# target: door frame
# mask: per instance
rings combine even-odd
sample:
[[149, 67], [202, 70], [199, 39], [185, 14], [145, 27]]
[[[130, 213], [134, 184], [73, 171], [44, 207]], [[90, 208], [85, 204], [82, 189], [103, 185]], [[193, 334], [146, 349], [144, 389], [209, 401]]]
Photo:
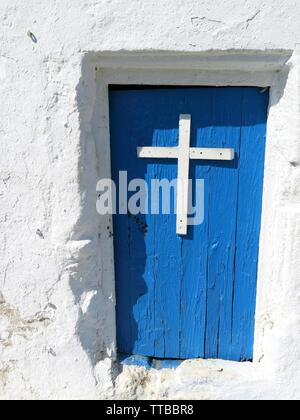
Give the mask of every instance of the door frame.
[[[285, 326], [279, 319], [286, 312], [290, 291], [282, 288], [288, 273], [295, 277], [297, 269], [285, 249], [292, 246], [293, 238], [288, 238], [294, 228], [296, 206], [292, 211], [282, 206], [287, 189], [285, 178], [297, 164], [297, 148], [296, 121], [293, 121], [293, 127], [288, 130], [285, 121], [285, 116], [290, 107], [295, 106], [294, 93], [298, 78], [298, 66], [290, 65], [296, 60], [291, 51], [249, 52], [222, 52], [190, 54], [153, 52], [87, 53], [82, 68], [82, 82], [89, 86], [89, 98], [93, 103], [92, 114], [90, 122], [95, 139], [95, 146], [98, 162], [96, 170], [98, 178], [111, 177], [108, 90], [110, 84], [139, 85], [206, 86], [257, 86], [270, 88], [270, 101], [267, 131], [262, 215], [259, 254], [254, 351], [254, 366], [263, 361], [274, 367], [284, 352], [283, 344], [278, 341], [278, 333]], [[102, 268], [102, 282], [105, 296], [109, 297], [105, 310], [109, 318], [104, 333], [107, 348], [111, 358], [116, 359], [115, 275], [114, 270], [113, 234], [112, 218], [108, 216], [99, 216], [97, 223], [100, 241], [99, 256]], [[287, 141], [291, 146], [289, 150], [283, 148]], [[284, 163], [280, 170], [277, 168]]]

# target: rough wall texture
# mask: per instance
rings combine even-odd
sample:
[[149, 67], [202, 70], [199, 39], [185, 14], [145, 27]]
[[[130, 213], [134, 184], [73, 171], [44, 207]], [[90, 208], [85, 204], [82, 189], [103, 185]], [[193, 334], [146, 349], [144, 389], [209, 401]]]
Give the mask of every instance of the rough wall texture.
[[[105, 303], [114, 299], [103, 281], [104, 264], [99, 253], [101, 249], [94, 206], [85, 204], [94, 202], [93, 190], [99, 175], [94, 133], [91, 127], [95, 94], [82, 78], [85, 52], [151, 50], [194, 52], [231, 49], [248, 50], [293, 50], [300, 39], [300, 4], [298, 0], [185, 0], [64, 0], [27, 0], [0, 0], [0, 91], [1, 103], [0, 126], [0, 233], [0, 398], [104, 398], [110, 396], [129, 398], [158, 397], [231, 398], [299, 397], [300, 358], [293, 336], [286, 334], [287, 324], [282, 325], [283, 339], [280, 346], [289, 347], [293, 356], [280, 365], [281, 374], [266, 376], [256, 367], [215, 362], [185, 362], [178, 370], [146, 371], [142, 368], [125, 367], [122, 372], [110, 358], [114, 350], [111, 334], [103, 327], [113, 315]], [[284, 201], [282, 212], [288, 212], [287, 222], [277, 228], [288, 232], [286, 247], [287, 256], [278, 267], [286, 283], [278, 283], [276, 288], [289, 295], [292, 308], [299, 305], [299, 276], [290, 274], [299, 271], [299, 229], [298, 206], [299, 184], [297, 180], [299, 157], [296, 151], [290, 160], [289, 185], [281, 193]], [[264, 321], [267, 328], [272, 329], [273, 322], [288, 314], [288, 306], [285, 312], [276, 313]], [[299, 330], [299, 320], [295, 319], [289, 324], [296, 337]], [[286, 107], [284, 123], [292, 117], [290, 108]], [[285, 130], [283, 120], [275, 130]], [[266, 345], [272, 347], [274, 336]]]

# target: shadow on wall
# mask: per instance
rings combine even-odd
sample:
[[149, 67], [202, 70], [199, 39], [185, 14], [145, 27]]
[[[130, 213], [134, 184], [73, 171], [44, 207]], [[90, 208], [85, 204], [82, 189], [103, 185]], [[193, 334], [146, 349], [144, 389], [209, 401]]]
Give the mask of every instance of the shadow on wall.
[[[76, 102], [79, 114], [80, 134], [80, 149], [78, 162], [79, 190], [81, 205], [80, 215], [69, 239], [78, 251], [75, 257], [70, 262], [69, 270], [70, 276], [70, 284], [79, 313], [76, 331], [84, 350], [94, 366], [100, 361], [115, 354], [116, 329], [115, 310], [115, 290], [112, 252], [113, 248], [112, 217], [98, 215], [96, 209], [96, 185], [99, 179], [110, 176], [110, 157], [103, 141], [101, 133], [107, 133], [109, 122], [105, 118], [102, 107], [107, 105], [107, 92], [97, 81], [97, 71], [90, 59], [93, 55], [87, 54], [82, 58], [81, 69], [81, 77], [76, 90]], [[280, 74], [280, 82], [275, 83], [278, 88], [271, 90], [270, 107], [275, 106], [280, 100], [284, 91], [288, 74], [288, 69]], [[147, 285], [141, 285], [141, 290], [137, 290], [133, 300], [139, 299], [141, 294], [145, 294]], [[132, 223], [135, 227], [136, 221], [132, 219]], [[138, 331], [133, 331], [135, 337]]]
[[89, 54], [82, 58], [81, 69], [81, 77], [77, 87], [76, 100], [79, 114], [80, 134], [80, 149], [78, 165], [80, 204], [80, 215], [69, 239], [78, 252], [69, 265], [70, 285], [75, 298], [75, 302], [79, 309], [79, 315], [76, 330], [83, 348], [94, 366], [100, 361], [114, 354], [115, 333], [115, 310], [113, 276], [113, 271], [111, 270], [112, 258], [110, 253], [112, 249], [112, 223], [110, 218], [98, 216], [96, 209], [96, 187], [98, 180], [105, 174], [99, 172], [99, 144], [97, 144], [101, 122], [99, 116], [99, 99], [101, 95], [97, 88], [95, 67], [90, 63]]

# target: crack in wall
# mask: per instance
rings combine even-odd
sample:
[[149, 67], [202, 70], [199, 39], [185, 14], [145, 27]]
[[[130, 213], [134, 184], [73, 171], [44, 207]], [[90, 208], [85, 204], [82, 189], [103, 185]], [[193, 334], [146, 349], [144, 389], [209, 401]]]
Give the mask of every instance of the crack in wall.
[[257, 10], [255, 13], [245, 20], [238, 20], [231, 22], [226, 22], [222, 20], [209, 18], [205, 16], [192, 16], [190, 19], [192, 26], [197, 30], [214, 34], [216, 34], [222, 31], [239, 26], [245, 24], [245, 28], [247, 29], [252, 21], [253, 22], [261, 13], [261, 10]]

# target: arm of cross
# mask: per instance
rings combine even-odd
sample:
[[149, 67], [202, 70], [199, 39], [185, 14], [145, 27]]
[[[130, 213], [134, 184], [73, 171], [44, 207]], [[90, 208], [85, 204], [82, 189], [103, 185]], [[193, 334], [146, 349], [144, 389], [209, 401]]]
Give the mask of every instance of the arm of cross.
[[[234, 159], [234, 150], [227, 148], [190, 148], [189, 155], [190, 159], [195, 160], [223, 160], [225, 161]], [[179, 155], [179, 147], [177, 146], [175, 147], [139, 147], [137, 150], [137, 154], [139, 158], [171, 158], [178, 159]]]

